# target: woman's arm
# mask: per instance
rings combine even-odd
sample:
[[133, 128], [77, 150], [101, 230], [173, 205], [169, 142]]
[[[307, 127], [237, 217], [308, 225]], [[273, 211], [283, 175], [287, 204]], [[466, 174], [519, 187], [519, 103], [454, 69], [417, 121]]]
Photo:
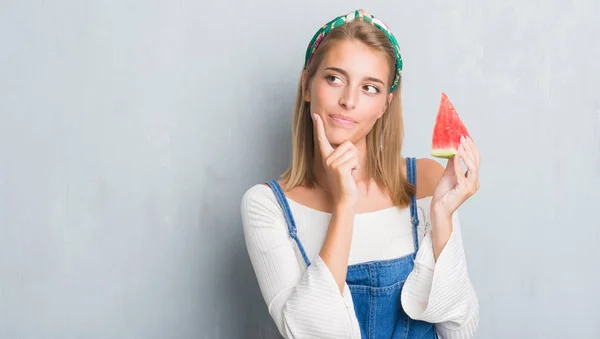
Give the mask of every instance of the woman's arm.
[[[426, 234], [421, 243], [415, 259], [415, 266], [406, 281], [402, 293], [402, 304], [405, 311], [411, 318], [434, 323], [441, 339], [458, 338], [463, 339], [472, 338], [479, 322], [479, 305], [477, 296], [469, 277], [466, 259], [462, 239], [458, 211], [452, 215], [452, 232], [436, 261], [434, 257], [433, 231], [429, 215], [420, 216], [421, 222], [425, 224]], [[424, 206], [423, 210], [427, 210], [428, 206]]]
[[[320, 256], [313, 259], [310, 266], [306, 268], [304, 261], [298, 259], [296, 244], [290, 236], [284, 216], [270, 188], [263, 185], [255, 185], [244, 194], [241, 204], [241, 214], [245, 239], [250, 259], [257, 277], [258, 283], [269, 312], [280, 332], [286, 338], [360, 338], [360, 331], [349, 289], [345, 282], [342, 294], [334, 276]], [[336, 250], [338, 245], [334, 243], [330, 250]]]
[[348, 260], [350, 251], [353, 229], [355, 212], [353, 206], [338, 205], [334, 209], [325, 239], [319, 255], [328, 268], [332, 272], [341, 294], [343, 293], [346, 285], [346, 280], [348, 265]]
[[[402, 292], [402, 304], [407, 314], [412, 318], [434, 323], [437, 331], [441, 338], [472, 338], [479, 322], [479, 305], [477, 296], [469, 278], [461, 234], [459, 217], [457, 210], [449, 217], [442, 214], [436, 214], [433, 201], [422, 203], [420, 219], [425, 235], [421, 242], [415, 261], [415, 266], [408, 278]], [[430, 159], [421, 159], [417, 164], [417, 184], [418, 196], [428, 196], [432, 195], [444, 170], [440, 164]]]

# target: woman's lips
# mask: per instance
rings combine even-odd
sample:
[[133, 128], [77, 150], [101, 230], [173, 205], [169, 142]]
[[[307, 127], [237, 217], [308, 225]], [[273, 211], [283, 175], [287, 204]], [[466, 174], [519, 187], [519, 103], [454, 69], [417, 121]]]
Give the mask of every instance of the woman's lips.
[[340, 115], [329, 115], [330, 118], [335, 124], [346, 127], [350, 127], [354, 125], [356, 122], [348, 117], [347, 117]]

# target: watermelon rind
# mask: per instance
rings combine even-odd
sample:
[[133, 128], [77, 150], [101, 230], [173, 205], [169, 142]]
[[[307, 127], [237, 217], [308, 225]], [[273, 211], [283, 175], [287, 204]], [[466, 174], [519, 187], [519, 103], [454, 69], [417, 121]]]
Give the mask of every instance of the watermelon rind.
[[456, 153], [456, 149], [450, 148], [442, 148], [440, 149], [434, 149], [431, 151], [431, 155], [438, 158], [443, 158], [448, 159], [453, 157]]

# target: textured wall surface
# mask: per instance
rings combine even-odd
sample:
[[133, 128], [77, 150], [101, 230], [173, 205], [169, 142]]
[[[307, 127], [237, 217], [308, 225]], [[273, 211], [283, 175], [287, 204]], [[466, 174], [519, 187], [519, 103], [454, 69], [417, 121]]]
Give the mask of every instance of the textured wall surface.
[[[358, 1], [249, 2], [215, 1], [207, 3], [187, 0], [27, 1], [0, 1], [0, 338], [14, 339], [87, 338], [279, 338], [268, 314], [246, 252], [239, 214], [240, 197], [248, 187], [277, 177], [289, 163], [291, 111], [306, 45], [318, 27], [337, 15], [366, 4]], [[404, 156], [428, 157], [431, 133], [441, 92], [447, 92], [482, 153], [481, 190], [461, 208], [463, 234], [471, 276], [482, 306], [477, 338], [600, 338], [600, 293], [600, 90], [600, 6], [597, 1], [455, 1], [376, 2], [365, 8], [389, 25], [403, 49], [404, 67], [403, 97], [406, 132]]]

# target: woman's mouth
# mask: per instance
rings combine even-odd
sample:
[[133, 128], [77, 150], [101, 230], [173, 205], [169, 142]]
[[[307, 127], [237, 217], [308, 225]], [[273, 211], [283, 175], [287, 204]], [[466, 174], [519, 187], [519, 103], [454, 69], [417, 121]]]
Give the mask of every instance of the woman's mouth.
[[353, 127], [356, 122], [352, 119], [348, 117], [341, 115], [329, 115], [330, 120], [336, 124], [337, 125], [344, 127]]

